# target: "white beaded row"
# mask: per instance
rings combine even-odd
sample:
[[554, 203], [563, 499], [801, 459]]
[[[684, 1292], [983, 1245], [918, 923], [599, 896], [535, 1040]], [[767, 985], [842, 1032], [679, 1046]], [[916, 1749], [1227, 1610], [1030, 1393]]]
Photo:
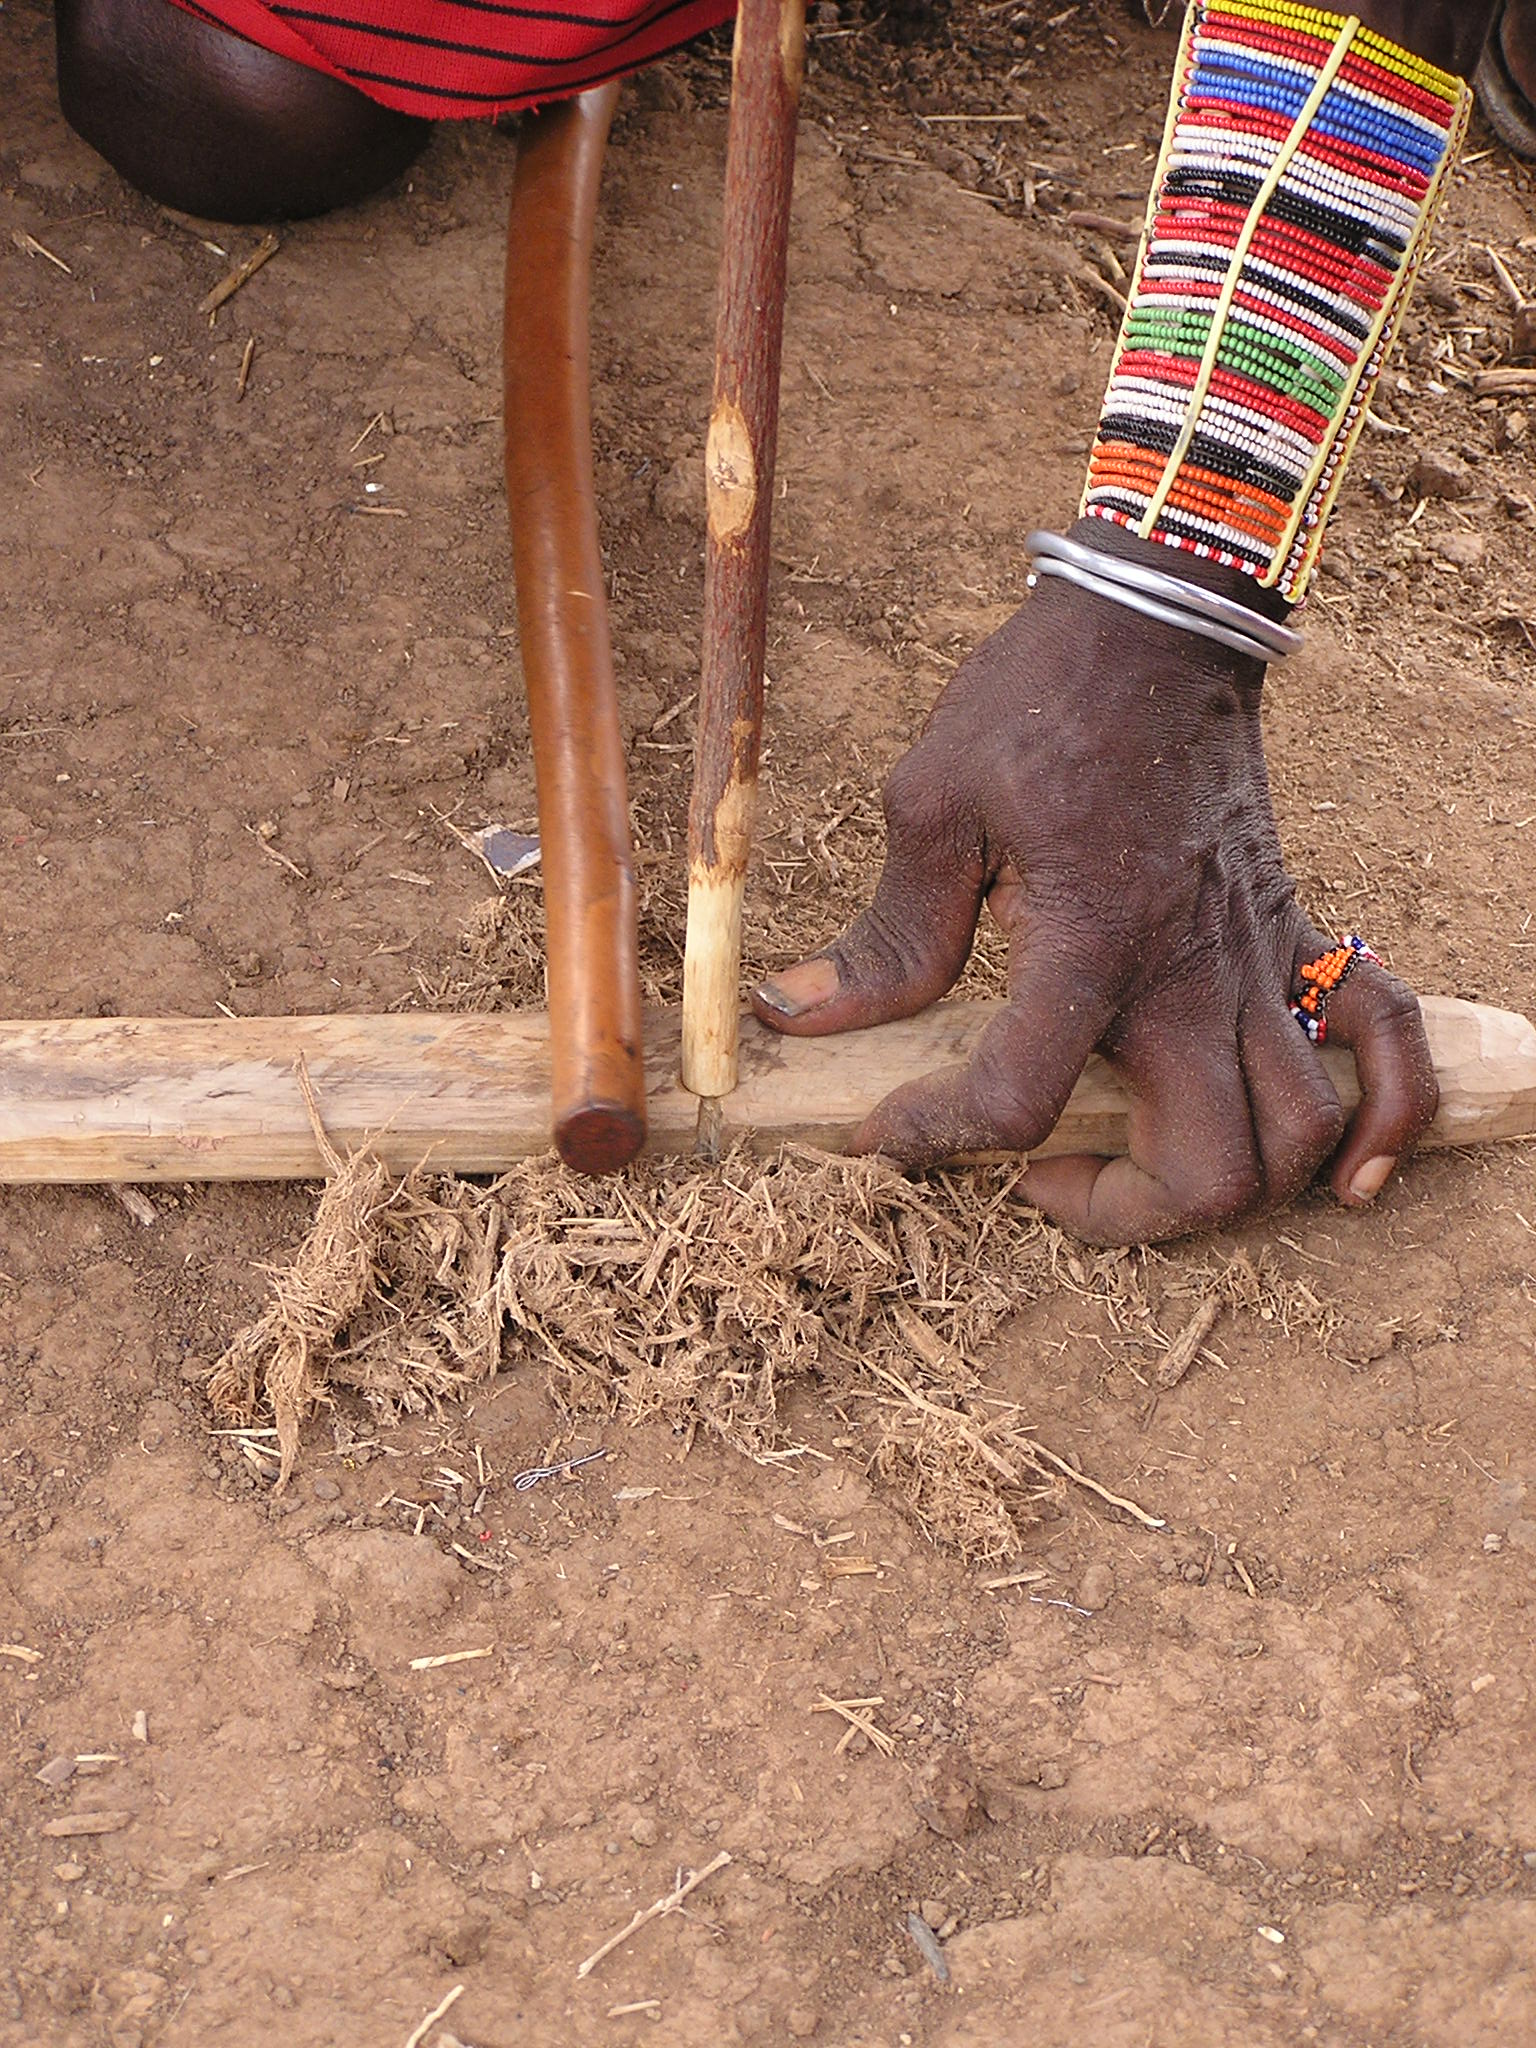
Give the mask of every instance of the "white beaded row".
[[1415, 128], [1428, 139], [1443, 149], [1448, 133], [1447, 126], [1409, 106], [1403, 105], [1355, 81], [1340, 77], [1323, 100], [1320, 113], [1329, 114], [1335, 97], [1358, 103]]
[[1273, 70], [1291, 72], [1308, 86], [1317, 75], [1318, 66], [1299, 57], [1268, 51], [1258, 51], [1248, 44], [1226, 38], [1217, 30], [1208, 30], [1200, 39], [1200, 53], [1203, 58], [1208, 52], [1229, 59], [1238, 59], [1248, 62], [1260, 61]]
[[[1315, 342], [1255, 307], [1234, 299], [1228, 322], [1238, 319], [1248, 328], [1279, 342], [1322, 365], [1334, 376], [1347, 376], [1354, 366], [1358, 344], [1357, 339], [1344, 360], [1321, 349]], [[1159, 293], [1148, 299], [1148, 304], [1163, 310], [1210, 314], [1213, 302], [1209, 296]]]
[[[1421, 208], [1418, 201], [1309, 153], [1303, 146], [1283, 175], [1279, 189], [1296, 188], [1299, 197], [1318, 198], [1344, 211], [1359, 213], [1373, 226], [1407, 240], [1413, 231]], [[1251, 138], [1204, 129], [1199, 131], [1199, 139], [1176, 151], [1170, 160], [1170, 170], [1222, 173], [1245, 166], [1266, 173], [1278, 152], [1278, 145], [1262, 150], [1250, 147]]]
[[[1250, 252], [1242, 271], [1245, 279], [1251, 274], [1259, 282], [1274, 280], [1294, 283], [1316, 300], [1329, 307], [1335, 315], [1352, 316], [1357, 319], [1368, 318], [1369, 309], [1342, 292], [1314, 279], [1298, 277], [1296, 273], [1266, 258], [1257, 256]], [[1355, 335], [1349, 337], [1356, 350], [1360, 345], [1362, 337]]]
[[[1305, 473], [1315, 458], [1317, 443], [1287, 424], [1212, 392], [1208, 394], [1201, 415], [1211, 414], [1213, 433], [1252, 436], [1249, 445], [1264, 452], [1280, 466], [1299, 466]], [[1149, 418], [1155, 423], [1183, 426], [1188, 404], [1184, 395], [1167, 395], [1165, 386], [1159, 404], [1150, 397], [1147, 380], [1117, 377], [1110, 385], [1105, 410]]]
[[1421, 204], [1302, 152], [1295, 157], [1280, 181], [1280, 190], [1292, 189], [1305, 198], [1319, 197], [1339, 210], [1352, 212], [1379, 230], [1384, 230], [1407, 242], [1416, 227]]
[[[1246, 323], [1284, 338], [1344, 371], [1353, 367], [1361, 339], [1314, 309], [1299, 307], [1271, 287], [1245, 275], [1240, 278], [1239, 291], [1247, 300], [1255, 299], [1272, 312], [1307, 322], [1317, 333], [1337, 337], [1338, 353], [1325, 349], [1314, 336], [1300, 334], [1282, 319], [1271, 318], [1245, 302], [1240, 307]], [[1178, 306], [1188, 309], [1211, 306], [1215, 295], [1182, 289], [1152, 293], [1150, 301], [1160, 307]], [[1187, 285], [1185, 273], [1175, 272], [1166, 282]], [[1163, 283], [1165, 279], [1149, 272], [1143, 282]]]

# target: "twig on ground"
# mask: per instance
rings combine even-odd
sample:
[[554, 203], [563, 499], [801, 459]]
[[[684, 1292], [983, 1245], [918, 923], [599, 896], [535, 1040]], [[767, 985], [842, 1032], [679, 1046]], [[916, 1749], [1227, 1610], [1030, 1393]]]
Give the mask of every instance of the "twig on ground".
[[452, 1988], [433, 2010], [428, 2013], [406, 2039], [403, 2048], [419, 2048], [429, 2031], [451, 2008], [462, 1994], [466, 1987], [461, 1983]]
[[308, 873], [289, 857], [270, 843], [270, 835], [264, 836], [260, 827], [247, 825], [246, 829], [255, 840], [260, 852], [302, 881], [307, 882], [311, 879]]
[[424, 1656], [411, 1659], [409, 1668], [418, 1671], [430, 1670], [493, 1656], [493, 1648], [489, 1646], [441, 1654]]
[[54, 265], [67, 275], [74, 276], [70, 266], [29, 233], [20, 229], [12, 229], [12, 240], [15, 246], [28, 257], [41, 256]]
[[451, 1546], [453, 1552], [470, 1565], [500, 1576], [506, 1570], [503, 1565], [483, 1556], [478, 1555], [456, 1540]]
[[159, 1213], [152, 1202], [138, 1187], [120, 1183], [112, 1183], [111, 1192], [136, 1223], [147, 1228], [157, 1223]]
[[352, 455], [358, 449], [379, 426], [385, 422], [386, 416], [383, 410], [375, 413], [354, 442], [350, 446], [347, 453]]
[[1229, 1552], [1229, 1559], [1237, 1575], [1244, 1587], [1249, 1597], [1256, 1600], [1259, 1596], [1257, 1588], [1249, 1572], [1234, 1550]]
[[1211, 1332], [1220, 1314], [1222, 1303], [1215, 1294], [1201, 1300], [1191, 1318], [1171, 1342], [1154, 1375], [1157, 1388], [1166, 1391], [1176, 1387], [1185, 1376]]
[[251, 253], [227, 273], [200, 301], [197, 308], [199, 313], [214, 316], [222, 305], [245, 285], [281, 247], [279, 236], [269, 231]]
[[679, 1879], [672, 1891], [652, 1903], [649, 1907], [637, 1911], [627, 1926], [603, 1943], [576, 1968], [576, 1977], [583, 1980], [601, 1962], [649, 1921], [679, 1909], [683, 1900], [707, 1879], [733, 1861], [730, 1853], [722, 1850], [704, 1867]]
[[1089, 209], [1070, 209], [1065, 216], [1067, 225], [1097, 233], [1106, 238], [1127, 245], [1134, 245], [1140, 241], [1142, 230], [1139, 222], [1126, 221], [1112, 215]]
[[1075, 1483], [1096, 1495], [1107, 1503], [1119, 1507], [1148, 1529], [1160, 1530], [1168, 1526], [1164, 1519], [1150, 1514], [1134, 1502], [1114, 1493], [1073, 1466], [1066, 1460], [1032, 1439], [1025, 1439], [1030, 1455], [1041, 1459]]
[[1527, 303], [1526, 295], [1493, 246], [1484, 244], [1492, 268], [1513, 309], [1520, 312]]
[[1536, 368], [1508, 367], [1479, 371], [1472, 376], [1471, 387], [1474, 396], [1501, 395], [1524, 392], [1536, 392]]
[[40, 1835], [53, 1839], [70, 1839], [95, 1836], [118, 1832], [131, 1825], [135, 1817], [131, 1812], [99, 1810], [63, 1816], [43, 1823], [39, 1830]]
[[894, 1754], [896, 1741], [876, 1724], [867, 1710], [884, 1705], [884, 1696], [873, 1696], [866, 1699], [836, 1700], [823, 1693], [809, 1710], [814, 1713], [831, 1712], [840, 1716], [848, 1725], [836, 1746], [834, 1754], [842, 1755], [855, 1732], [862, 1732], [881, 1753], [888, 1757]]

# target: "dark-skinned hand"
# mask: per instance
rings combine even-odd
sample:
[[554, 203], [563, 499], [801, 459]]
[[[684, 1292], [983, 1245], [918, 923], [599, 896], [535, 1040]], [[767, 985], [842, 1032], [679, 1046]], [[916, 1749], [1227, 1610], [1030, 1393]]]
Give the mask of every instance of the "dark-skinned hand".
[[[886, 786], [887, 860], [871, 905], [833, 945], [777, 975], [752, 998], [758, 1017], [782, 1032], [818, 1036], [914, 1014], [945, 993], [964, 969], [983, 902], [1010, 937], [1009, 999], [968, 1063], [895, 1090], [872, 1112], [854, 1142], [913, 1169], [975, 1151], [1030, 1150], [1053, 1128], [1091, 1051], [1101, 1051], [1132, 1091], [1129, 1157], [1060, 1156], [1031, 1164], [1021, 1190], [1061, 1226], [1095, 1243], [1149, 1241], [1222, 1224], [1292, 1199], [1331, 1157], [1330, 1185], [1346, 1205], [1368, 1203], [1433, 1117], [1438, 1095], [1416, 997], [1381, 967], [1362, 961], [1327, 1001], [1329, 1038], [1354, 1049], [1363, 1100], [1348, 1123], [1314, 1048], [1287, 1009], [1300, 965], [1335, 945], [1303, 913], [1281, 859], [1262, 749], [1259, 663], [1058, 581], [1044, 581], [1021, 611], [962, 665]], [[1172, 567], [1167, 550], [1084, 520], [1073, 537]], [[1253, 585], [1180, 556], [1178, 572], [1253, 601]]]

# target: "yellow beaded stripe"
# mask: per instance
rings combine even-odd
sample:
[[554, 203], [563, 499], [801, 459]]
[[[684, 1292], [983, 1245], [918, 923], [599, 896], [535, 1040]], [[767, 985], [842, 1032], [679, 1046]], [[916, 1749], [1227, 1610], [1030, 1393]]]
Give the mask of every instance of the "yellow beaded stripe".
[[[1373, 61], [1430, 91], [1451, 96], [1460, 82], [1427, 60], [1385, 38], [1377, 32], [1356, 23], [1359, 46]], [[1299, 0], [1244, 0], [1239, 11], [1244, 18], [1297, 28], [1311, 34], [1330, 33], [1337, 37], [1353, 17], [1301, 4]]]

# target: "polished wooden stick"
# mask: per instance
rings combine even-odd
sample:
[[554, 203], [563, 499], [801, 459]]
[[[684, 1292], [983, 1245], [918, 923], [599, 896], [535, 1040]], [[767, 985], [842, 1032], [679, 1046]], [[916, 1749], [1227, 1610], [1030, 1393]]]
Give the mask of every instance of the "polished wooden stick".
[[593, 480], [589, 386], [589, 286], [593, 229], [602, 162], [618, 86], [605, 85], [529, 119], [523, 128], [510, 210], [505, 299], [506, 466], [521, 649], [537, 783], [546, 916], [554, 1141], [564, 1159], [587, 1172], [616, 1171], [639, 1151], [646, 1133], [636, 901], [623, 746], [619, 725]]
[[742, 902], [754, 816], [762, 718], [771, 517], [789, 216], [804, 42], [804, 0], [740, 0], [735, 35], [717, 322], [715, 382], [706, 448], [707, 542], [703, 648], [689, 842], [690, 867], [683, 1000], [682, 1074], [686, 1087], [704, 1097], [724, 1097], [736, 1085]]
[[[424, 1162], [442, 1171], [495, 1172], [549, 1147], [550, 1032], [545, 1015], [441, 1015], [405, 1013], [277, 1019], [75, 1020], [0, 1023], [0, 1182], [172, 1181], [318, 1178], [326, 1172], [298, 1076], [301, 1055], [327, 1135], [342, 1151], [368, 1146], [398, 1172]], [[740, 1085], [719, 1107], [725, 1144], [747, 1135], [764, 1148], [789, 1139], [841, 1151], [877, 1101], [892, 1088], [968, 1057], [998, 1005], [951, 1001], [907, 1020], [829, 1038], [789, 1039], [744, 1020]], [[1536, 1136], [1536, 1030], [1522, 1016], [1452, 999], [1430, 997], [1422, 1005], [1442, 1098], [1428, 1146]], [[649, 1014], [645, 1031], [651, 1102], [649, 1150], [687, 1156], [695, 1150], [698, 1104], [677, 1080], [681, 1021], [676, 1010]], [[1125, 1151], [1128, 1095], [1105, 1064], [1091, 1059], [1054, 1134], [1038, 1151]], [[1359, 1099], [1352, 1056], [1330, 1044], [1319, 1055], [1346, 1106]]]

